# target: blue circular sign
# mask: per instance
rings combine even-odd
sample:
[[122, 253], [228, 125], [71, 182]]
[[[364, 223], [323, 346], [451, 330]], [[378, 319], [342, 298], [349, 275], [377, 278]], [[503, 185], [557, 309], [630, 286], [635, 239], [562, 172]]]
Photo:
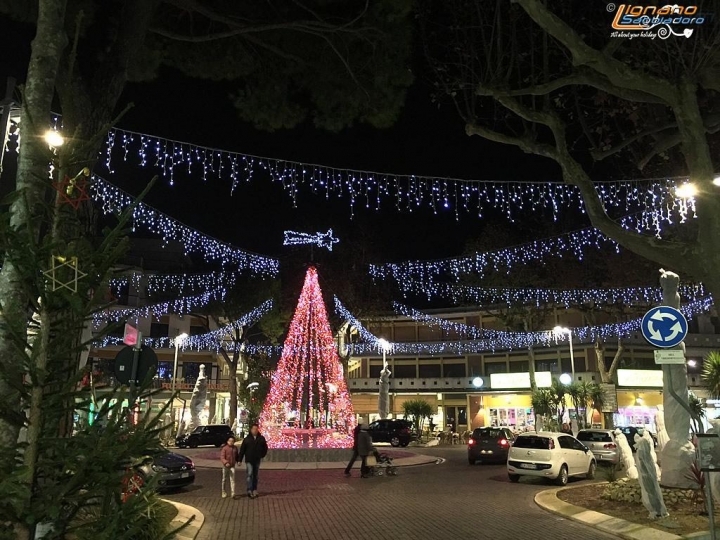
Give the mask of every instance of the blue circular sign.
[[666, 306], [659, 306], [648, 311], [643, 317], [641, 325], [642, 334], [647, 341], [652, 345], [659, 348], [671, 348], [676, 346], [682, 342], [688, 333], [688, 324], [684, 315], [678, 310], [674, 308]]

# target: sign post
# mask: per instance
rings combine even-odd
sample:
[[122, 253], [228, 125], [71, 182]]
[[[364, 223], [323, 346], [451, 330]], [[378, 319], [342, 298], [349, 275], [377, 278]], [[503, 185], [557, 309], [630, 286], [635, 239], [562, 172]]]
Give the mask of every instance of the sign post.
[[716, 540], [716, 536], [714, 514], [714, 504], [712, 496], [710, 475], [720, 472], [720, 436], [714, 433], [712, 434], [696, 434], [698, 442], [697, 449], [699, 463], [701, 471], [706, 475], [705, 488], [705, 495], [710, 527], [710, 536], [711, 540]]

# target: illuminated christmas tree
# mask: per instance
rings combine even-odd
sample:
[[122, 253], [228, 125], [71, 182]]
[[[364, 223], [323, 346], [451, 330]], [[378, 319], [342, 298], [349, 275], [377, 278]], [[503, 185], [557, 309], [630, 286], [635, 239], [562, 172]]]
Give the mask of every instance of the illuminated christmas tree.
[[260, 418], [261, 428], [271, 448], [297, 448], [301, 447], [344, 448], [352, 446], [351, 432], [355, 424], [355, 417], [328, 319], [319, 284], [317, 270], [311, 266], [307, 271], [303, 288], [285, 341], [281, 358], [271, 381], [271, 387]]

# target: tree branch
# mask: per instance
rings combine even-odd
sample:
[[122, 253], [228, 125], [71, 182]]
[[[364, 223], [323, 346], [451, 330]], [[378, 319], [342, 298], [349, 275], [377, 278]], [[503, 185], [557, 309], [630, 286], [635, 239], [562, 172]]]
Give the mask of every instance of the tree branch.
[[633, 143], [643, 138], [677, 127], [677, 122], [669, 122], [660, 126], [647, 129], [640, 132], [630, 137], [625, 138], [619, 143], [605, 150], [591, 150], [590, 153], [594, 160], [600, 161], [619, 152]]
[[608, 372], [610, 376], [614, 376], [615, 372], [616, 372], [621, 358], [624, 351], [624, 346], [621, 338], [618, 338], [618, 347]]
[[466, 124], [466, 134], [470, 136], [476, 135], [489, 140], [500, 143], [515, 146], [527, 153], [556, 159], [556, 151], [553, 146], [546, 144], [540, 143], [530, 137], [518, 137], [512, 136], [498, 132], [472, 122]]
[[572, 57], [573, 64], [577, 66], [586, 66], [603, 75], [616, 87], [638, 91], [658, 98], [668, 104], [677, 103], [678, 96], [673, 85], [666, 80], [632, 69], [624, 62], [614, 59], [606, 53], [590, 47], [574, 29], [549, 10], [541, 0], [512, 0], [520, 5], [523, 9], [541, 28], [567, 48]]

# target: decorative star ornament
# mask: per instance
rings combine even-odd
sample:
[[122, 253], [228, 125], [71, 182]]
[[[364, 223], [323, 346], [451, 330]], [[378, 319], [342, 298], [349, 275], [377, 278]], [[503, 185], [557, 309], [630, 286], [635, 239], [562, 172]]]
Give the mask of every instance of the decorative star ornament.
[[321, 248], [325, 248], [329, 251], [333, 251], [333, 245], [339, 243], [339, 239], [334, 237], [332, 229], [329, 229], [327, 233], [322, 233], [320, 232], [312, 234], [292, 231], [285, 231], [283, 245], [287, 246], [292, 245], [315, 245]]
[[42, 273], [49, 279], [53, 292], [63, 288], [75, 293], [77, 292], [79, 279], [88, 275], [78, 269], [78, 257], [52, 256], [50, 263], [50, 269]]
[[69, 204], [73, 209], [78, 210], [83, 201], [89, 201], [90, 197], [87, 191], [87, 180], [80, 175], [73, 178], [66, 176], [62, 181], [54, 182], [53, 187], [58, 193], [58, 199], [60, 204]]

